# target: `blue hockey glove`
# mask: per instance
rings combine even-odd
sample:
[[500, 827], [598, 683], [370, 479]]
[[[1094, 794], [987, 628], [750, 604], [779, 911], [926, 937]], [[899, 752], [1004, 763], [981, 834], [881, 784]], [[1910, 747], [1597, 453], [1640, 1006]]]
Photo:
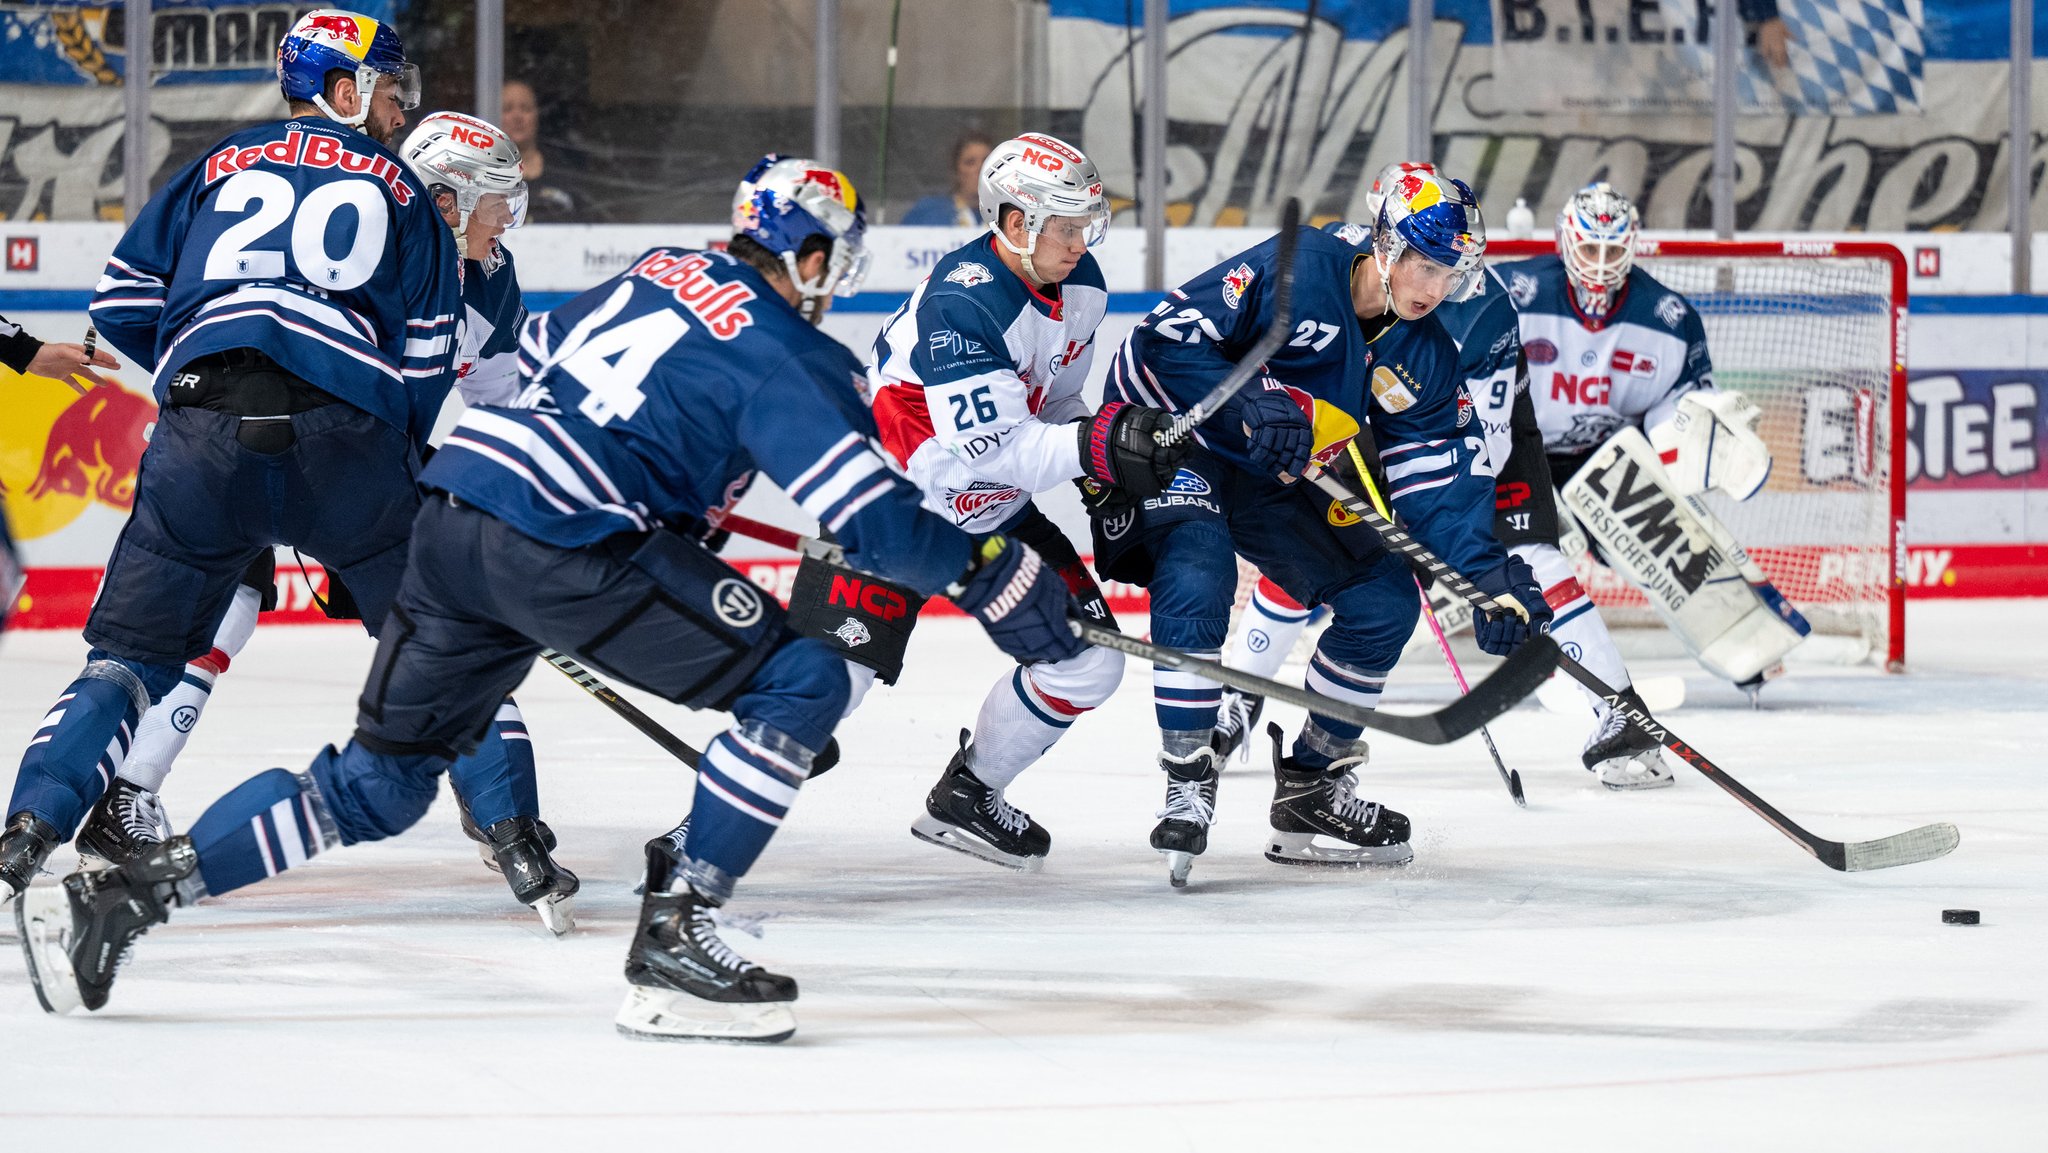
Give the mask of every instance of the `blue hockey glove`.
[[1292, 397], [1278, 382], [1267, 379], [1259, 390], [1247, 389], [1240, 406], [1240, 416], [1247, 441], [1247, 454], [1257, 469], [1277, 477], [1300, 478], [1307, 469], [1313, 446], [1313, 429], [1309, 419]]
[[[1530, 567], [1518, 557], [1511, 554], [1506, 563], [1473, 579], [1473, 584], [1501, 604], [1503, 611], [1497, 613], [1475, 612], [1473, 620], [1476, 640], [1482, 650], [1495, 656], [1508, 657], [1533, 634], [1547, 632], [1552, 613]], [[1526, 611], [1526, 618], [1517, 610]]]
[[981, 621], [992, 640], [1006, 653], [1022, 662], [1058, 661], [1075, 655], [1087, 646], [1067, 626], [1071, 598], [1066, 584], [1058, 572], [1029, 547], [999, 534], [978, 542], [970, 570], [945, 593], [961, 609]]

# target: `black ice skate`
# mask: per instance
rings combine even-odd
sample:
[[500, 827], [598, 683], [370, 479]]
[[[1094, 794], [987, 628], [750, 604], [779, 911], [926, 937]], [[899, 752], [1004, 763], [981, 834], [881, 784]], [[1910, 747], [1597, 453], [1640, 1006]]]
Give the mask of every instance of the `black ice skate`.
[[1041, 868], [1050, 846], [1050, 834], [1026, 813], [1008, 804], [1001, 791], [988, 787], [965, 766], [970, 732], [963, 728], [960, 734], [960, 747], [927, 797], [927, 814], [913, 822], [912, 831], [917, 838], [1019, 871], [1036, 872]]
[[[1414, 857], [1409, 842], [1410, 823], [1404, 815], [1355, 796], [1357, 781], [1350, 768], [1365, 761], [1362, 744], [1358, 754], [1336, 760], [1326, 769], [1310, 769], [1283, 755], [1283, 733], [1276, 723], [1266, 729], [1273, 743], [1276, 789], [1270, 816], [1272, 830], [1265, 856], [1275, 863], [1337, 867], [1361, 867], [1371, 865], [1406, 865]], [[1344, 842], [1340, 847], [1317, 844], [1318, 835]]]
[[[477, 845], [478, 854], [483, 864], [493, 872], [502, 872], [502, 868], [484, 832], [476, 824], [465, 803], [458, 796], [456, 805], [462, 832]], [[535, 818], [533, 823], [541, 839], [542, 846], [551, 853], [557, 846], [557, 838], [545, 821]]]
[[614, 1021], [622, 1034], [635, 1039], [779, 1042], [793, 1035], [796, 1021], [790, 1007], [799, 994], [795, 979], [767, 971], [736, 953], [719, 938], [712, 910], [718, 905], [685, 882], [668, 892], [668, 879], [676, 874], [680, 864], [663, 837], [649, 843], [641, 917], [624, 969], [631, 988]]
[[0, 906], [16, 897], [29, 886], [58, 843], [57, 831], [46, 822], [24, 811], [14, 814], [0, 834]]
[[1195, 857], [1205, 852], [1209, 825], [1213, 823], [1221, 757], [1211, 748], [1201, 748], [1183, 760], [1162, 752], [1160, 762], [1168, 777], [1164, 807], [1155, 815], [1162, 819], [1150, 835], [1150, 845], [1165, 857], [1169, 868], [1169, 882], [1173, 888], [1184, 888]]
[[1226, 686], [1223, 693], [1217, 721], [1211, 737], [1210, 747], [1215, 750], [1218, 769], [1227, 763], [1233, 753], [1242, 750], [1246, 760], [1250, 755], [1250, 737], [1255, 731], [1262, 715], [1265, 698], [1260, 694], [1244, 693]]
[[515, 817], [501, 820], [482, 832], [482, 843], [493, 853], [493, 869], [502, 874], [516, 899], [534, 909], [549, 932], [560, 938], [574, 929], [572, 899], [581, 887], [577, 875], [553, 860], [548, 851], [553, 845], [553, 835], [535, 818]]
[[36, 995], [45, 1011], [62, 1015], [78, 1007], [96, 1011], [107, 1002], [116, 973], [136, 939], [153, 926], [167, 920], [175, 886], [192, 874], [198, 862], [190, 837], [178, 836], [153, 847], [141, 857], [103, 870], [74, 872], [58, 883], [31, 887], [16, 905], [16, 923]]
[[117, 777], [91, 810], [73, 844], [81, 857], [80, 868], [101, 869], [121, 864], [141, 856], [170, 837], [171, 828], [158, 794], [132, 782]]
[[1601, 704], [1598, 725], [1589, 738], [1581, 757], [1584, 764], [1608, 790], [1638, 791], [1675, 785], [1675, 775], [1663, 757], [1661, 744], [1628, 720], [1623, 710], [1631, 708], [1648, 713], [1640, 698], [1632, 688], [1621, 692], [1622, 710]]

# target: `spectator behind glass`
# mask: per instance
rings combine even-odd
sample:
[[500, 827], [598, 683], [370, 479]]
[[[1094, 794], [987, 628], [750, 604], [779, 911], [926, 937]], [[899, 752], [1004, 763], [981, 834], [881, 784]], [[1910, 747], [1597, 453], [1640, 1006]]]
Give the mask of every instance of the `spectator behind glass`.
[[916, 201], [899, 222], [907, 226], [948, 226], [973, 227], [981, 225], [977, 187], [981, 168], [993, 145], [992, 138], [977, 130], [970, 130], [957, 138], [952, 151], [952, 188], [949, 193], [929, 195]]
[[522, 174], [528, 187], [528, 222], [566, 222], [575, 220], [578, 206], [575, 198], [567, 189], [545, 178], [546, 158], [538, 139], [539, 115], [536, 94], [529, 84], [519, 79], [504, 82], [501, 98], [500, 125], [520, 150]]

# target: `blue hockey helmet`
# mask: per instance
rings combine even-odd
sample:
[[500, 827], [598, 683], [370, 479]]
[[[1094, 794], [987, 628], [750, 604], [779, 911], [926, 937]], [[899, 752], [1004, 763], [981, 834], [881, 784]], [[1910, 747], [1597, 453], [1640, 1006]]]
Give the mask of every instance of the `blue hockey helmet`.
[[[848, 175], [815, 161], [770, 153], [755, 164], [740, 183], [732, 205], [733, 235], [746, 237], [779, 256], [802, 300], [801, 311], [815, 321], [818, 299], [827, 295], [852, 296], [860, 289], [871, 259], [864, 245], [865, 207]], [[820, 236], [830, 242], [827, 266], [815, 280], [805, 280], [798, 271], [797, 258], [806, 240]]]
[[[409, 110], [419, 105], [420, 83], [417, 66], [407, 62], [401, 39], [393, 26], [357, 13], [335, 8], [309, 11], [282, 37], [277, 50], [276, 67], [281, 91], [288, 101], [313, 103], [331, 120], [357, 127], [367, 119], [371, 95], [379, 82], [395, 83], [400, 106]], [[327, 75], [337, 69], [353, 75], [362, 98], [360, 109], [352, 116], [342, 116], [329, 106], [323, 94]]]
[[1382, 200], [1373, 231], [1376, 250], [1388, 267], [1411, 248], [1438, 264], [1452, 269], [1456, 277], [1445, 299], [1465, 299], [1480, 282], [1480, 266], [1487, 242], [1477, 198], [1463, 181], [1447, 178], [1418, 166], [1398, 174], [1382, 173]]

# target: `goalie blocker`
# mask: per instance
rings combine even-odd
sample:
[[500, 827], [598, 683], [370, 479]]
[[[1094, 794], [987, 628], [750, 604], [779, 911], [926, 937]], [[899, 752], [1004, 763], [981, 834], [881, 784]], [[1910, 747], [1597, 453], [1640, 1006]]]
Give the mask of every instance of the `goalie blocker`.
[[[1683, 492], [1666, 472], [1655, 449], [1639, 430], [1623, 429], [1589, 458], [1561, 490], [1566, 507], [1583, 530], [1600, 548], [1604, 561], [1627, 575], [1694, 657], [1712, 673], [1738, 683], [1753, 681], [1777, 665], [1810, 631], [1802, 617], [1771, 590], [1769, 595], [1751, 583], [1761, 578], [1730, 533], [1696, 497]], [[1753, 490], [1763, 482], [1754, 470], [1728, 468]]]

